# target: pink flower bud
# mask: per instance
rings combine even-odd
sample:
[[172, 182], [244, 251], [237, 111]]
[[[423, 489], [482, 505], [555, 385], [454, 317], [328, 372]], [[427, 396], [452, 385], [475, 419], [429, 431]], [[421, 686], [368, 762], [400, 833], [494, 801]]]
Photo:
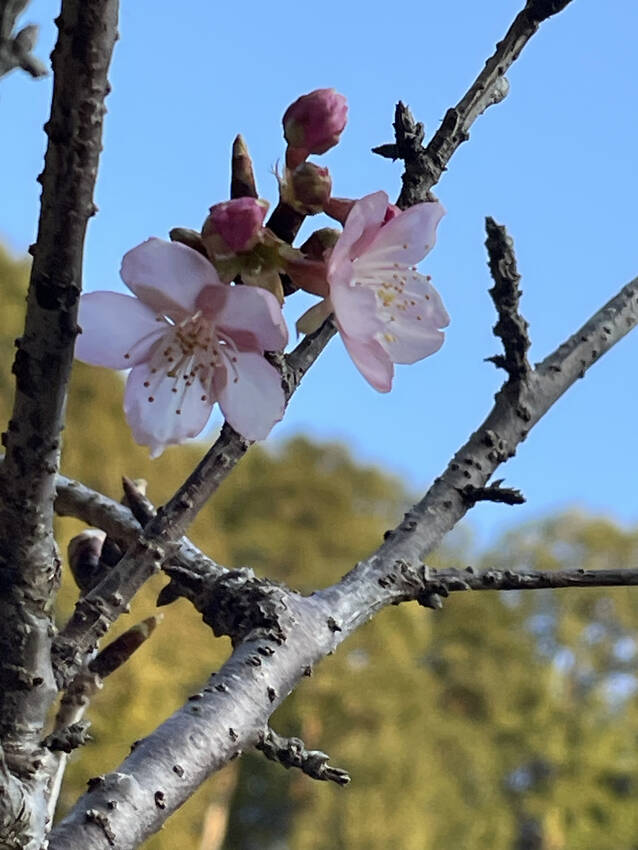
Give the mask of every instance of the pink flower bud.
[[332, 181], [328, 169], [321, 167], [309, 162], [304, 162], [295, 169], [289, 176], [284, 195], [293, 207], [305, 215], [311, 215], [322, 212], [331, 195]]
[[252, 249], [259, 240], [268, 206], [267, 202], [249, 197], [243, 197], [216, 204], [210, 208], [210, 212], [202, 228], [202, 239], [211, 257], [240, 253]]
[[318, 89], [299, 98], [288, 107], [283, 118], [284, 135], [289, 147], [305, 151], [305, 155], [312, 154], [323, 154], [337, 144], [346, 123], [348, 110], [346, 98], [332, 89]]

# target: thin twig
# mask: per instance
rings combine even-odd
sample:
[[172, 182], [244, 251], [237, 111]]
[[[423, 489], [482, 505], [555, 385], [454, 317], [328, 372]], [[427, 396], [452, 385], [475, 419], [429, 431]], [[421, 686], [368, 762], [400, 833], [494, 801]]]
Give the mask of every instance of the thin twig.
[[[250, 443], [225, 424], [218, 439], [193, 472], [145, 530], [145, 543], [129, 552], [111, 575], [109, 584], [98, 588], [84, 600], [85, 608], [76, 611], [64, 631], [59, 635], [54, 655], [58, 676], [63, 680], [73, 673], [74, 642], [79, 642], [87, 649], [93, 645], [101, 632], [123, 611], [137, 589], [156, 571], [165, 556], [164, 547], [181, 536], [206, 501], [216, 490], [248, 450]], [[304, 375], [336, 332], [333, 322], [328, 319], [317, 332], [303, 339], [296, 349], [284, 358], [274, 358], [281, 365], [286, 398], [290, 398]], [[547, 4], [529, 2], [530, 19], [526, 12], [519, 14], [510, 31], [521, 28], [521, 14], [526, 19], [524, 44], [538, 26], [532, 22], [557, 12], [540, 9]], [[291, 223], [279, 204], [267, 224], [282, 238], [292, 241], [300, 222]], [[446, 150], [447, 162], [460, 143], [452, 139], [456, 128], [444, 123], [428, 148], [436, 141], [438, 147]], [[459, 103], [468, 104], [463, 113], [464, 126], [468, 128], [482, 110], [477, 110], [475, 102], [485, 102], [476, 94], [477, 80]], [[433, 177], [425, 160], [421, 177], [428, 189], [437, 181], [443, 168]], [[513, 52], [513, 45], [520, 42], [506, 38], [508, 68], [518, 54]], [[425, 199], [417, 194], [400, 202], [407, 206]], [[452, 134], [447, 145], [442, 144], [446, 132]], [[410, 173], [418, 173], [418, 167], [414, 162], [410, 167]], [[114, 593], [119, 604], [111, 604]]]
[[470, 567], [462, 570], [448, 568], [435, 570], [431, 568], [428, 573], [428, 583], [440, 593], [443, 586], [446, 593], [460, 591], [497, 590], [501, 591], [569, 588], [626, 587], [638, 585], [638, 568], [585, 570], [579, 569], [548, 571], [527, 570], [489, 569], [477, 571]]
[[503, 479], [500, 479], [485, 487], [478, 487], [468, 484], [463, 487], [460, 492], [467, 506], [471, 507], [479, 501], [488, 501], [512, 505], [517, 505], [525, 503], [525, 498], [519, 489], [511, 488], [505, 488], [501, 486]]
[[439, 128], [425, 148], [422, 144], [424, 133], [422, 124], [415, 121], [409, 109], [399, 102], [395, 116], [395, 143], [374, 149], [380, 155], [404, 160], [405, 169], [402, 179], [403, 187], [397, 203], [402, 209], [433, 198], [429, 192], [439, 180], [453, 154], [463, 142], [468, 140], [470, 128], [476, 119], [490, 106], [503, 100], [509, 90], [509, 84], [504, 75], [543, 21], [561, 11], [569, 4], [570, 0], [529, 0], [519, 13], [472, 85], [457, 105], [448, 110]]
[[507, 371], [512, 381], [520, 380], [530, 372], [530, 365], [527, 359], [527, 352], [530, 346], [530, 340], [527, 332], [528, 324], [519, 311], [519, 303], [522, 292], [519, 287], [520, 277], [517, 267], [513, 243], [505, 228], [489, 217], [486, 220], [487, 239], [485, 244], [488, 252], [490, 271], [495, 285], [489, 290], [498, 314], [498, 320], [493, 330], [494, 334], [502, 340], [505, 355], [496, 355], [487, 359]]
[[299, 769], [308, 776], [316, 780], [333, 782], [343, 787], [351, 782], [351, 778], [347, 771], [328, 765], [329, 755], [320, 751], [306, 749], [302, 740], [296, 737], [287, 738], [280, 735], [268, 726], [260, 736], [256, 746], [268, 759], [279, 763], [287, 769], [293, 767]]
[[[513, 388], [508, 380], [496, 396], [492, 411], [455, 456], [421, 501], [408, 511], [400, 524], [386, 535], [385, 542], [372, 556], [359, 564], [336, 586], [320, 593], [325, 594], [336, 611], [346, 609], [338, 618], [352, 617], [350, 597], [361, 600], [366, 588], [380, 587], [379, 600], [382, 608], [387, 602], [386, 592], [394, 593], [395, 599], [416, 598], [422, 587], [422, 578], [419, 573], [423, 561], [465, 514], [470, 506], [462, 493], [468, 484], [476, 488], [484, 487], [498, 466], [514, 454], [531, 429], [570, 386], [585, 374], [588, 368], [638, 324], [638, 277], [628, 284], [584, 325]], [[367, 619], [375, 609], [374, 594], [363, 608]]]

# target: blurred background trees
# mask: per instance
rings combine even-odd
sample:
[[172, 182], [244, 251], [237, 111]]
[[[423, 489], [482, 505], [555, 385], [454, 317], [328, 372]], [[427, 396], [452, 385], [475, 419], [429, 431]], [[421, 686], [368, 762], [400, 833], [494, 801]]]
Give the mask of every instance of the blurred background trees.
[[[635, 850], [638, 846], [638, 713], [636, 701], [638, 595], [631, 589], [455, 594], [438, 613], [407, 605], [385, 611], [353, 637], [285, 702], [272, 721], [280, 734], [301, 736], [309, 748], [323, 749], [354, 778], [346, 789], [312, 781], [249, 752], [207, 783], [146, 847], [206, 850], [380, 850], [391, 845], [405, 850], [575, 850]], [[410, 500], [400, 482], [381, 471], [357, 464], [342, 445], [317, 445], [300, 436], [270, 452], [255, 446], [192, 526], [192, 539], [225, 565], [245, 566], [306, 591], [332, 582], [375, 547], [382, 532], [395, 523]], [[166, 608], [159, 628], [134, 658], [108, 680], [91, 707], [92, 741], [73, 757], [62, 797], [62, 808], [70, 806], [89, 778], [111, 769], [123, 758], [131, 740], [144, 735], [181, 704], [230, 653], [227, 640], [215, 640], [188, 603], [182, 600]], [[62, 470], [119, 500], [121, 475], [148, 479], [150, 499], [159, 504], [178, 486], [201, 453], [196, 444], [169, 450], [155, 462], [133, 442], [123, 420], [121, 381], [116, 374], [75, 364]], [[623, 531], [609, 521], [573, 514], [514, 530], [482, 554], [458, 541], [438, 554], [437, 564], [536, 568], [636, 566], [638, 531]], [[3, 312], [0, 327], [0, 406], [9, 411], [14, 337], [19, 333], [28, 265], [0, 251]], [[155, 598], [165, 580], [159, 577], [147, 585], [114, 635], [155, 611]], [[69, 614], [78, 593], [66, 571], [58, 602], [60, 623]], [[74, 520], [58, 523], [61, 546], [83, 527]]]

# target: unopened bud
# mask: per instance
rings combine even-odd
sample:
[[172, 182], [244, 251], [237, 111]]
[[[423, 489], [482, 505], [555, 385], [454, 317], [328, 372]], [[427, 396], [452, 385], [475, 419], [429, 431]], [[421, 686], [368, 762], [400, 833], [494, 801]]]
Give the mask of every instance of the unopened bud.
[[290, 149], [300, 152], [288, 163], [292, 167], [301, 162], [310, 154], [323, 154], [337, 144], [346, 124], [348, 109], [346, 98], [332, 89], [319, 89], [300, 97], [288, 107], [283, 118], [284, 135]]
[[322, 212], [331, 195], [332, 181], [328, 169], [305, 161], [293, 171], [288, 173], [284, 193], [285, 200], [298, 211], [305, 215], [311, 215]]
[[231, 165], [231, 198], [251, 197], [256, 199], [258, 196], [252, 163], [245, 141], [241, 135], [238, 135], [233, 142]]
[[212, 207], [202, 229], [202, 239], [211, 257], [240, 253], [251, 250], [257, 243], [263, 228], [263, 222], [268, 206], [267, 202], [249, 197], [241, 197], [217, 204]]
[[170, 230], [169, 235], [171, 241], [178, 242], [187, 246], [207, 257], [207, 251], [202, 241], [201, 234], [193, 229], [177, 227]]
[[306, 256], [315, 260], [324, 260], [326, 257], [326, 253], [331, 251], [340, 236], [340, 232], [333, 228], [326, 227], [315, 231], [303, 244], [299, 250]]
[[98, 583], [104, 572], [100, 563], [102, 550], [106, 535], [104, 531], [97, 529], [88, 529], [71, 539], [68, 548], [68, 560], [74, 580], [82, 594], [86, 594]]

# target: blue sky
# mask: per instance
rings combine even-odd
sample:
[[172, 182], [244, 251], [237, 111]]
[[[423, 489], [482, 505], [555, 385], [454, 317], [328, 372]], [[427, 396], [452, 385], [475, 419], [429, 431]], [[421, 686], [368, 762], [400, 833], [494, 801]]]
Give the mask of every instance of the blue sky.
[[[515, 241], [524, 288], [523, 308], [533, 340], [531, 358], [538, 361], [638, 272], [636, 197], [638, 193], [638, 54], [635, 49], [638, 7], [632, 0], [601, 4], [592, 0], [575, 0], [566, 10], [543, 25], [508, 75], [511, 95], [476, 121], [469, 142], [457, 152], [436, 191], [449, 212], [440, 227], [437, 247], [423, 265], [442, 294], [452, 320], [442, 352], [414, 366], [398, 368], [392, 393], [380, 396], [359, 376], [337, 338], [307, 376], [271, 442], [303, 430], [316, 438], [347, 441], [357, 457], [399, 473], [415, 491], [423, 490], [487, 413], [502, 376], [482, 359], [498, 351], [483, 241], [486, 214], [507, 225]], [[252, 153], [262, 197], [277, 200], [273, 167], [283, 153], [280, 120], [285, 106], [303, 92], [331, 85], [349, 97], [350, 119], [340, 145], [319, 161], [331, 168], [335, 194], [356, 197], [384, 188], [393, 198], [399, 190], [400, 165], [369, 154], [370, 147], [392, 140], [393, 104], [402, 98], [431, 135], [448, 107], [460, 99], [524, 0], [449, 0], [444, 4], [420, 0], [404, 0], [394, 16], [386, 3], [324, 1], [320, 6], [281, 0], [274, 5], [247, 1], [241, 7], [204, 1], [135, 3], [124, 0], [111, 80], [103, 155], [96, 196], [100, 212], [90, 225], [85, 258], [85, 289], [119, 288], [118, 269], [123, 253], [150, 235], [165, 237], [172, 226], [200, 227], [210, 205], [227, 197], [229, 149], [235, 134], [242, 131]], [[500, 474], [529, 498], [522, 509], [480, 504], [472, 513], [472, 523], [485, 538], [509, 524], [575, 505], [630, 523], [638, 521], [636, 440], [638, 331], [621, 343], [555, 406]], [[35, 236], [44, 139], [42, 127], [48, 113], [51, 80], [35, 81], [15, 72], [1, 82], [0, 237], [18, 255]], [[33, 0], [23, 20], [41, 24], [39, 56], [46, 57], [53, 43], [56, 2]], [[304, 296], [294, 296], [288, 312], [293, 321], [306, 306]]]

